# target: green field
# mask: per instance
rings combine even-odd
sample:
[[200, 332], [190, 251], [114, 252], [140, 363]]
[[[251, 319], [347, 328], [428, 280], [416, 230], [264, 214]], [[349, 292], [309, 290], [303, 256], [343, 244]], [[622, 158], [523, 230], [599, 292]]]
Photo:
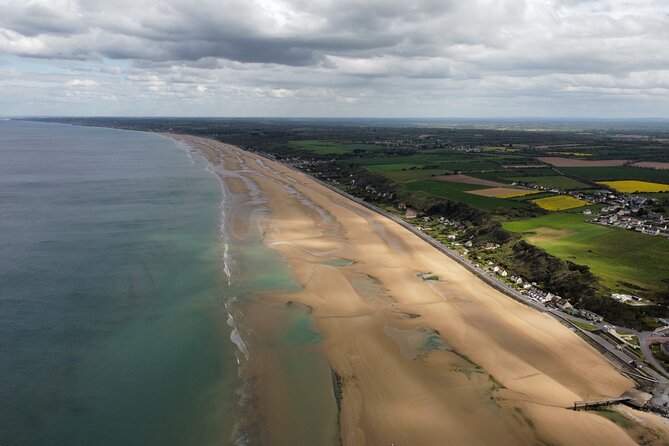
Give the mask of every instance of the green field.
[[454, 183], [436, 180], [420, 180], [406, 183], [407, 189], [414, 191], [420, 191], [431, 195], [469, 204], [474, 207], [484, 210], [491, 211], [502, 208], [519, 208], [529, 206], [520, 202], [492, 197], [485, 197], [467, 193], [466, 191], [489, 188], [486, 186], [458, 183]]
[[521, 182], [541, 186], [552, 189], [555, 188], [564, 190], [585, 189], [590, 188], [590, 186], [586, 184], [564, 176], [555, 175], [551, 176], [546, 175], [544, 176], [536, 176], [514, 177], [506, 178], [509, 181]]
[[291, 141], [288, 145], [293, 148], [311, 151], [320, 154], [342, 154], [351, 153], [356, 150], [375, 151], [382, 150], [381, 146], [366, 144], [343, 143], [317, 140], [302, 140], [300, 141]]
[[[392, 165], [397, 165], [404, 164], [417, 166], [421, 166], [431, 164], [438, 164], [447, 160], [447, 158], [442, 155], [409, 155], [405, 156], [382, 156], [356, 159], [351, 161], [361, 166]], [[457, 159], [457, 158], [451, 161], [462, 161], [462, 159]]]
[[372, 172], [380, 174], [385, 176], [392, 180], [400, 183], [404, 183], [419, 180], [424, 180], [436, 176], [442, 175], [446, 172], [442, 169], [415, 169], [395, 170], [388, 168], [395, 166], [381, 165], [375, 165], [371, 166], [366, 166], [366, 169]]
[[669, 183], [669, 171], [634, 167], [579, 167], [575, 168], [559, 168], [567, 174], [594, 181], [617, 180], [641, 180], [654, 182]]
[[552, 169], [548, 168], [519, 168], [517, 169], [509, 169], [490, 172], [484, 172], [474, 173], [471, 175], [479, 178], [494, 181], [505, 182], [512, 183], [514, 177], [531, 177], [552, 176], [556, 176], [556, 172]]
[[585, 222], [586, 217], [582, 214], [559, 212], [534, 218], [504, 222], [504, 228], [513, 232], [522, 233], [525, 239], [553, 255], [575, 263], [589, 266], [596, 275], [601, 278], [603, 284], [615, 291], [635, 293], [635, 288], [652, 291], [662, 288], [669, 280], [669, 240], [663, 237], [646, 235], [627, 230], [602, 226]]

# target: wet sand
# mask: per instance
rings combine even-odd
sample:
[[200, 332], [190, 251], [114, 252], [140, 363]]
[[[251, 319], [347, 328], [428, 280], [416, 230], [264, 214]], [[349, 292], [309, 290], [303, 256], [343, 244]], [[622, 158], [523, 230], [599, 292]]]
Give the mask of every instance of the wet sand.
[[[516, 302], [486, 285], [467, 270], [395, 223], [327, 189], [300, 172], [229, 145], [193, 137], [179, 137], [195, 147], [200, 147], [211, 162], [223, 160], [226, 170], [235, 170], [234, 177], [250, 180], [260, 190], [270, 213], [261, 221], [265, 245], [278, 251], [289, 265], [302, 288], [301, 292], [269, 293], [264, 297], [278, 304], [301, 303], [312, 309], [315, 326], [325, 337], [317, 347], [339, 378], [341, 389], [340, 435], [343, 444], [451, 445], [474, 444], [518, 445], [549, 444], [635, 444], [636, 435], [595, 412], [577, 412], [567, 409], [576, 400], [617, 396], [634, 385], [580, 338], [552, 318]], [[276, 391], [285, 385], [278, 374], [264, 373], [264, 382], [257, 390], [264, 407], [258, 407], [266, 432], [263, 438], [288, 438], [277, 418], [289, 404], [290, 396]], [[652, 415], [645, 414], [657, 434], [654, 444], [667, 444], [667, 426]], [[439, 280], [424, 280], [428, 272]], [[238, 181], [234, 188], [250, 187]]]

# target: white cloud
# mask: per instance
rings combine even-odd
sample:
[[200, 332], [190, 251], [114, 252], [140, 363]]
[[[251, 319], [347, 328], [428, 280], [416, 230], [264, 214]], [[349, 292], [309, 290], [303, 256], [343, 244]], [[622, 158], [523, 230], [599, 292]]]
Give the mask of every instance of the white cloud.
[[[53, 79], [93, 96], [116, 97], [114, 108], [132, 102], [131, 113], [164, 114], [168, 101], [195, 101], [188, 111], [194, 114], [276, 114], [469, 115], [538, 114], [547, 116], [577, 113], [669, 116], [667, 81], [669, 74], [669, 18], [665, 0], [470, 0], [465, 2], [453, 0], [366, 0], [204, 0], [194, 4], [189, 0], [0, 0], [0, 56], [15, 74], [0, 78], [0, 105], [7, 111], [28, 112], [46, 97], [58, 95]], [[92, 109], [78, 96], [55, 103], [61, 113], [123, 113], [122, 109]], [[86, 66], [67, 70], [66, 60], [75, 60]], [[173, 106], [178, 115], [184, 108]], [[610, 107], [616, 100], [623, 106]]]
[[67, 82], [67, 85], [71, 87], [92, 87], [97, 86], [100, 84], [96, 81], [91, 79], [74, 79], [72, 80]]

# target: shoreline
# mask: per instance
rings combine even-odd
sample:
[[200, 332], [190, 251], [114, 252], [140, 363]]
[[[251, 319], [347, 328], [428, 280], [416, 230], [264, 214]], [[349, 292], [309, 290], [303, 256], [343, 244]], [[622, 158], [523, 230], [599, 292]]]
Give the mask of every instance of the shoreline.
[[[514, 301], [485, 284], [464, 267], [406, 229], [354, 201], [350, 201], [299, 171], [230, 145], [202, 138], [167, 134], [198, 148], [214, 167], [225, 158], [226, 166], [256, 184], [269, 211], [262, 221], [265, 245], [277, 251], [291, 268], [303, 291], [271, 294], [275, 302], [295, 301], [313, 308], [314, 323], [325, 336], [321, 348], [335, 376], [341, 377], [341, 437], [343, 444], [470, 444], [474, 443], [531, 444], [537, 441], [573, 445], [584, 441], [633, 445], [635, 440], [619, 426], [593, 413], [567, 411], [573, 400], [618, 395], [634, 385], [615, 370], [599, 353], [554, 319]], [[430, 284], [416, 276], [427, 271], [440, 277]], [[344, 259], [354, 263], [337, 266], [325, 263]], [[236, 182], [236, 190], [249, 185]]]

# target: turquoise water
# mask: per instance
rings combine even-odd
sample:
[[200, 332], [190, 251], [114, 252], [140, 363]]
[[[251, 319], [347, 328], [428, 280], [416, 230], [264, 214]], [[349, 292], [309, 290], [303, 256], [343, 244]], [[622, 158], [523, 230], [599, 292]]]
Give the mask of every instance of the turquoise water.
[[[263, 209], [247, 223], [250, 235], [242, 241], [223, 232], [241, 204], [223, 194], [220, 182], [204, 159], [161, 135], [110, 129], [0, 120], [0, 445], [37, 445], [200, 445], [255, 444], [270, 434], [269, 444], [339, 444], [337, 410], [330, 367], [318, 348], [324, 337], [315, 327], [309, 307], [258, 298], [273, 292], [290, 293], [301, 289], [278, 253], [264, 246], [257, 224]], [[246, 363], [267, 365], [274, 389], [271, 399], [281, 415], [267, 421], [265, 408], [255, 404], [256, 383], [244, 373]]]
[[229, 335], [224, 304], [229, 295], [223, 274], [220, 235], [221, 189], [217, 178], [205, 170], [205, 162], [181, 149], [170, 140], [157, 135], [116, 130], [0, 120], [0, 445], [191, 445], [228, 444], [236, 416], [234, 388], [237, 377], [237, 365]]

